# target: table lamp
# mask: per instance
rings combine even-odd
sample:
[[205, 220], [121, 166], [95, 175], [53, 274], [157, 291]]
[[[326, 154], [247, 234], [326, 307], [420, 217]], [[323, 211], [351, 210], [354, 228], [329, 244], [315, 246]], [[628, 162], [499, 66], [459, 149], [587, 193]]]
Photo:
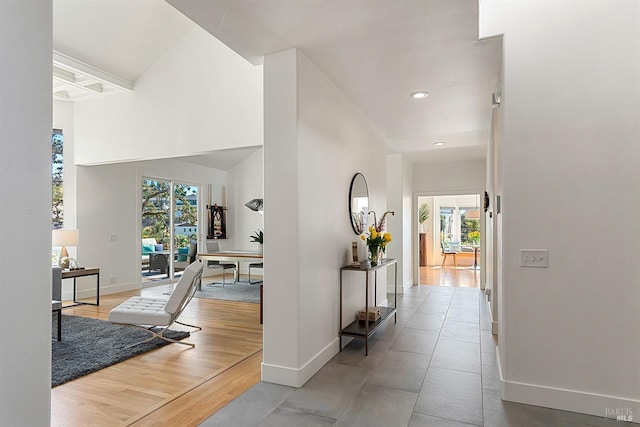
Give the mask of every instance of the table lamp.
[[52, 232], [52, 245], [55, 247], [61, 247], [58, 259], [58, 266], [65, 269], [69, 268], [71, 262], [76, 263], [69, 255], [66, 246], [77, 246], [78, 242], [79, 231], [75, 229], [54, 229]]

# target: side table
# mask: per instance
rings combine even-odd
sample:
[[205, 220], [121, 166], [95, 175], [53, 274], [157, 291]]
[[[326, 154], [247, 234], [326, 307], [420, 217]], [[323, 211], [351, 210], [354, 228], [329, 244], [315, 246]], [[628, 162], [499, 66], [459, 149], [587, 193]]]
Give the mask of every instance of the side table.
[[[84, 268], [86, 269], [74, 270], [62, 270], [62, 280], [73, 278], [73, 305], [64, 306], [63, 308], [71, 307], [79, 305], [93, 305], [98, 306], [99, 304], [100, 289], [99, 285], [100, 279], [100, 268]], [[77, 301], [77, 286], [76, 281], [78, 277], [86, 277], [88, 276], [96, 276], [96, 302], [94, 303], [82, 301]]]

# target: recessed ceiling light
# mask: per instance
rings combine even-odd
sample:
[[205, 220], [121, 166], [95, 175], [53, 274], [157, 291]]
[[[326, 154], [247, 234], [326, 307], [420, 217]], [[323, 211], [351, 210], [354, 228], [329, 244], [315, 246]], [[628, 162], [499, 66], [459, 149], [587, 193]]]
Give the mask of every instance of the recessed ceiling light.
[[441, 146], [445, 145], [445, 142], [441, 141], [437, 141], [439, 142], [434, 142], [433, 145], [437, 146]]
[[410, 96], [414, 99], [423, 99], [428, 97], [429, 96], [428, 92], [424, 91], [418, 91], [410, 94]]

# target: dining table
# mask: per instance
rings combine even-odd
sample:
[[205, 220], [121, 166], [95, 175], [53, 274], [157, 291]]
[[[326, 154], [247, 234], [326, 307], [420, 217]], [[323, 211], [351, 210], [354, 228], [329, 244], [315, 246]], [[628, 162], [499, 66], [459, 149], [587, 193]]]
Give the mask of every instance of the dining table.
[[480, 249], [480, 245], [476, 244], [471, 244], [473, 245], [469, 245], [473, 248], [474, 252], [474, 264], [472, 268], [475, 269], [479, 268], [478, 267], [478, 261], [477, 257], [479, 249]]
[[224, 251], [206, 253], [198, 253], [196, 258], [205, 261], [210, 261], [231, 262], [235, 263], [236, 267], [234, 274], [234, 282], [240, 282], [240, 262], [252, 263], [257, 262], [259, 263], [263, 261], [263, 254], [256, 251], [240, 250], [226, 250]]

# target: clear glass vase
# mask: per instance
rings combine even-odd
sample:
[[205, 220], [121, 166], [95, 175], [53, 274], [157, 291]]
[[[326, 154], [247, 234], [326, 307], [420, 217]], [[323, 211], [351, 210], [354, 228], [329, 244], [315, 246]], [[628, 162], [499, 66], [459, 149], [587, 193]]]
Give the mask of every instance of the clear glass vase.
[[378, 264], [380, 260], [380, 252], [379, 248], [370, 248], [369, 255], [369, 260], [371, 265], [374, 266], [378, 265]]

